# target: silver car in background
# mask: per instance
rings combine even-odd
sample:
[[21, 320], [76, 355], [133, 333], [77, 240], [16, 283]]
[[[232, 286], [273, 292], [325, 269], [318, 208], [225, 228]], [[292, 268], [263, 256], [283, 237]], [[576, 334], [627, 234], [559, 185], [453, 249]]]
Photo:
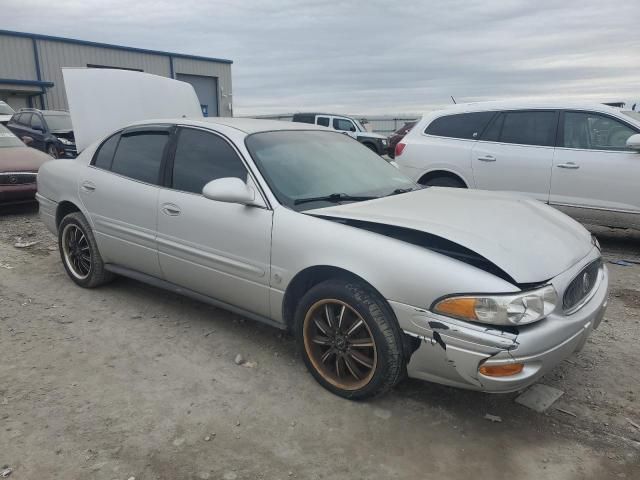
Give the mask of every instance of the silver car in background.
[[[601, 322], [607, 303], [608, 277], [596, 240], [576, 221], [532, 199], [499, 193], [420, 187], [380, 157], [347, 136], [310, 125], [249, 119], [181, 118], [182, 108], [175, 106], [176, 119], [145, 120], [117, 128], [86, 148], [77, 159], [49, 162], [40, 169], [37, 194], [42, 220], [58, 237], [62, 262], [70, 278], [81, 287], [94, 288], [120, 274], [199, 299], [294, 333], [309, 372], [327, 389], [346, 398], [364, 398], [386, 392], [405, 376], [489, 392], [508, 392], [526, 387], [583, 345], [590, 333]], [[127, 72], [87, 74], [108, 76], [102, 94], [109, 96], [109, 85], [122, 91], [119, 79], [143, 87], [156, 81], [151, 76]], [[80, 71], [75, 82], [65, 75], [66, 86], [96, 85]], [[163, 91], [172, 87], [174, 80], [163, 79]], [[143, 107], [135, 116], [146, 115]]]
[[636, 112], [627, 112], [601, 104], [558, 102], [528, 102], [506, 101], [460, 104], [425, 115], [397, 146], [395, 160], [401, 170], [416, 182], [430, 186], [443, 186], [517, 192], [553, 206], [584, 223], [607, 226], [640, 229], [640, 118]]

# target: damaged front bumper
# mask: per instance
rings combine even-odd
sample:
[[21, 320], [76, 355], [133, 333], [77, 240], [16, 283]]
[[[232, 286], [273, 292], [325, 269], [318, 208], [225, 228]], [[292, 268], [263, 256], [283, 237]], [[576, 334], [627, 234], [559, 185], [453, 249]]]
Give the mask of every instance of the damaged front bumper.
[[[597, 283], [588, 301], [576, 312], [569, 314], [556, 311], [540, 322], [511, 329], [502, 329], [497, 326], [477, 324], [457, 320], [419, 308], [396, 302], [390, 303], [405, 333], [419, 339], [420, 343], [408, 362], [407, 373], [411, 377], [453, 386], [490, 392], [510, 392], [527, 387], [574, 352], [582, 348], [592, 330], [597, 328], [603, 317], [607, 306], [608, 292], [608, 272], [604, 265], [600, 270]], [[494, 366], [513, 363], [525, 364], [522, 371], [514, 375], [499, 377], [490, 377], [479, 373], [481, 365]], [[574, 267], [554, 278], [551, 282], [558, 292], [563, 292], [572, 279], [588, 264], [595, 259], [590, 255]]]

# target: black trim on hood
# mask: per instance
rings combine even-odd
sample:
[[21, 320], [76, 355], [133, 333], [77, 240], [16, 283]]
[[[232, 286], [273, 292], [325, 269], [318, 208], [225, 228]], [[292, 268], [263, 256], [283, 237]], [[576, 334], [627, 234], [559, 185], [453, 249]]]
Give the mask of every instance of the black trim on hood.
[[469, 249], [445, 238], [430, 233], [403, 227], [373, 222], [322, 215], [315, 215], [307, 213], [316, 217], [365, 230], [424, 248], [460, 261], [496, 276], [516, 286], [520, 286], [511, 276], [491, 261]]

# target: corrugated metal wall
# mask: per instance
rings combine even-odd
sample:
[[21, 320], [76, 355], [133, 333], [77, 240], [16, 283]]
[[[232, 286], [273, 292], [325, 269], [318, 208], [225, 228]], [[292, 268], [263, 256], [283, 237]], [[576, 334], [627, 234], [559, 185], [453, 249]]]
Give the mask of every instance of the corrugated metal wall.
[[174, 69], [174, 73], [179, 73], [217, 77], [219, 89], [218, 94], [219, 116], [232, 116], [232, 94], [231, 65], [229, 64], [210, 62], [192, 59], [174, 57], [173, 61]]
[[110, 66], [143, 70], [145, 72], [165, 76], [170, 76], [170, 65], [168, 56], [146, 54], [121, 50], [96, 47], [63, 42], [44, 40], [36, 40], [39, 56], [42, 79], [53, 82], [55, 86], [47, 90], [46, 99], [46, 108], [51, 109], [68, 109], [61, 69], [65, 67], [85, 67], [89, 64], [93, 65]]
[[9, 79], [28, 80], [32, 80], [36, 79], [36, 70], [32, 40], [28, 38], [24, 38], [2, 35], [0, 35], [0, 78]]
[[[80, 44], [73, 41], [42, 39], [35, 39], [41, 74], [40, 80], [54, 83], [53, 87], [46, 90], [45, 98], [46, 108], [68, 110], [61, 68], [67, 67], [86, 67], [90, 65], [108, 66], [135, 69], [167, 77], [171, 77], [171, 59], [169, 54], [139, 52], [122, 49]], [[9, 35], [0, 35], [0, 79], [38, 80], [32, 38]], [[216, 77], [219, 86], [218, 101], [220, 116], [231, 116], [232, 93], [231, 64], [173, 56], [174, 73], [181, 73]]]

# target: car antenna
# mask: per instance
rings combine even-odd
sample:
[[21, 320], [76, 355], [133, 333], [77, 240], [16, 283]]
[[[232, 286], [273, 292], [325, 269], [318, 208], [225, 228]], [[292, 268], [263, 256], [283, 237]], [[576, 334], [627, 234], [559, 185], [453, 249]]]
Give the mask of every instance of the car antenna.
[[454, 97], [452, 95], [451, 98], [454, 104], [458, 104], [457, 103]]

